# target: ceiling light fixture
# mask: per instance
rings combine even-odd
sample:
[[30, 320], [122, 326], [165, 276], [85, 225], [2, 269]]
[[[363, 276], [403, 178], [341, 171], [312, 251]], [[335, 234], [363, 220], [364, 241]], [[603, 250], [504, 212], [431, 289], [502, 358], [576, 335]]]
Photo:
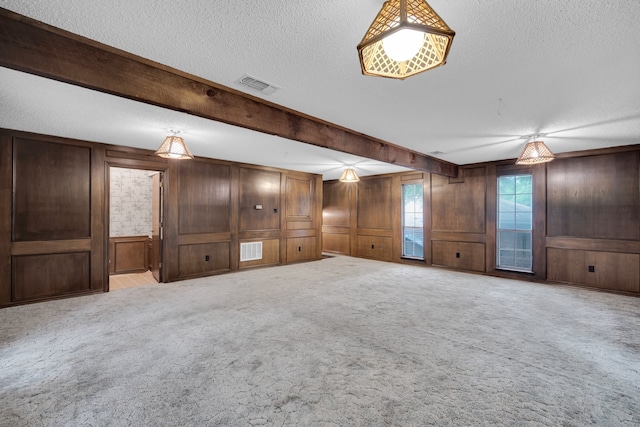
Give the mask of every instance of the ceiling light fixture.
[[360, 180], [355, 171], [352, 167], [347, 167], [343, 172], [339, 179], [340, 182], [352, 183], [359, 182]]
[[424, 0], [388, 0], [384, 4], [357, 48], [363, 74], [400, 79], [404, 79], [411, 76], [445, 64], [455, 33]]
[[155, 153], [157, 155], [161, 157], [173, 159], [193, 159], [194, 157], [184, 141], [183, 138], [176, 136], [181, 131], [169, 130], [174, 134], [166, 137], [159, 148]]
[[554, 160], [556, 156], [548, 148], [543, 141], [536, 141], [537, 137], [535, 137], [533, 141], [526, 144], [522, 152], [515, 163], [521, 165], [529, 165], [548, 162]]

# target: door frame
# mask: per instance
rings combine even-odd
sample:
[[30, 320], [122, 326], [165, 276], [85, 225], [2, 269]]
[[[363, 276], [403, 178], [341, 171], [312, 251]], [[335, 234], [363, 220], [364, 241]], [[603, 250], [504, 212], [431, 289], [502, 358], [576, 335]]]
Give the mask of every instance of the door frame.
[[[157, 172], [162, 174], [163, 187], [166, 189], [169, 165], [160, 163], [158, 164], [151, 164], [147, 161], [138, 161], [131, 159], [110, 159], [105, 161], [105, 193], [104, 216], [105, 220], [104, 233], [104, 251], [105, 255], [104, 260], [104, 291], [109, 292], [109, 251], [110, 229], [110, 171], [111, 167], [123, 168], [128, 169], [145, 170], [151, 172]], [[163, 259], [165, 251], [165, 243], [166, 239], [161, 239], [160, 258], [159, 262], [164, 266]], [[163, 222], [166, 218], [165, 206], [166, 194], [163, 194], [161, 207]], [[164, 275], [160, 274], [161, 278], [164, 282]], [[166, 222], [162, 225], [166, 228]]]

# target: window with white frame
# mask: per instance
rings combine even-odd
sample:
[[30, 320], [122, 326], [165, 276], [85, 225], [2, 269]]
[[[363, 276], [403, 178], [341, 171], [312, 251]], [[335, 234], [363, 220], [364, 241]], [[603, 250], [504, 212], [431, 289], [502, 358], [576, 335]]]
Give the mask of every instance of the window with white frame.
[[533, 187], [531, 174], [498, 176], [497, 183], [497, 203], [498, 207], [497, 218], [497, 249], [496, 260], [497, 268], [502, 269], [527, 272], [532, 272], [533, 255], [532, 246], [533, 216]]
[[402, 226], [403, 232], [403, 252], [402, 256], [407, 258], [424, 259], [424, 227], [423, 192], [422, 183], [414, 184], [402, 184], [402, 194], [403, 222]]

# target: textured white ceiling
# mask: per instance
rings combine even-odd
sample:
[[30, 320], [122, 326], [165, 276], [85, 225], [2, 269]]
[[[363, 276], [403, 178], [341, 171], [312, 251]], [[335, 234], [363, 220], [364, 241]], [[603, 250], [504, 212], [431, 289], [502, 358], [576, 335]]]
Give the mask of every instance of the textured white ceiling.
[[[264, 99], [322, 119], [427, 154], [459, 164], [516, 158], [528, 135], [541, 134], [554, 153], [640, 143], [640, 24], [640, 1], [634, 0], [490, 0], [433, 0], [429, 2], [456, 34], [447, 65], [401, 81], [361, 76], [355, 47], [382, 5], [382, 0], [294, 2], [290, 1], [132, 0], [89, 1], [83, 0], [0, 0], [0, 6], [58, 27], [233, 88], [246, 90], [234, 83], [245, 72], [282, 88]], [[337, 178], [344, 164], [354, 164], [362, 175], [398, 171], [404, 169], [133, 102], [0, 68], [0, 126], [95, 141], [156, 149], [169, 128], [180, 128], [195, 155], [322, 173], [325, 179]]]

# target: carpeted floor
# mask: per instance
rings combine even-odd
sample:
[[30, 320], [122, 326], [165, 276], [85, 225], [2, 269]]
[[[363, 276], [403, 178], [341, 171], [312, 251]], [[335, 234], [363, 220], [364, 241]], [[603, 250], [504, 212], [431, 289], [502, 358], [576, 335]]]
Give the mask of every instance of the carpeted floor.
[[0, 426], [419, 426], [432, 425], [455, 426], [512, 425], [523, 426], [640, 426], [640, 299], [573, 288], [528, 283], [441, 270], [343, 257], [335, 257], [309, 263], [247, 271], [182, 282], [137, 287], [99, 295], [0, 309]]

